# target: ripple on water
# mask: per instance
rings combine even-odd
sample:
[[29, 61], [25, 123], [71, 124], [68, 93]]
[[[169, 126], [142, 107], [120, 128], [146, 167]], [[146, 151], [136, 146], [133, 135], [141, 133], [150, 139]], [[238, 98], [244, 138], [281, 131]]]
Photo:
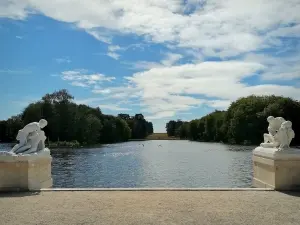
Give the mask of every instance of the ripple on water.
[[[158, 141], [129, 142], [117, 144], [108, 144], [97, 148], [75, 149], [52, 149], [51, 154], [53, 158], [52, 165], [52, 174], [54, 183], [54, 187], [104, 187], [108, 188], [119, 187], [225, 187], [250, 187], [252, 175], [252, 149], [255, 147], [236, 146], [213, 143], [201, 143], [199, 142], [158, 140]], [[0, 144], [0, 151], [8, 150], [10, 145], [6, 145]]]

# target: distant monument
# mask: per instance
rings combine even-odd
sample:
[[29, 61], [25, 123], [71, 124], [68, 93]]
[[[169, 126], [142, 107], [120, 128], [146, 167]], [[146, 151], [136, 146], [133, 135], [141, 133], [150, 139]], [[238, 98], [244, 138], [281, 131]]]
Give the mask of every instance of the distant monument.
[[0, 175], [0, 190], [10, 191], [13, 190], [38, 190], [42, 188], [47, 188], [52, 186], [51, 167], [52, 158], [49, 149], [45, 147], [45, 143], [46, 137], [44, 132], [42, 129], [49, 123], [44, 119], [42, 119], [38, 122], [33, 122], [26, 125], [23, 129], [19, 130], [16, 138], [19, 142], [10, 151], [4, 152], [0, 152], [0, 169], [3, 171]]
[[290, 147], [291, 141], [295, 137], [295, 133], [292, 128], [292, 121], [287, 121], [281, 117], [268, 116], [267, 120], [269, 124], [268, 128], [268, 132], [263, 135], [264, 142], [260, 144], [261, 145], [253, 150], [253, 186], [255, 187], [272, 188], [278, 190], [292, 190], [300, 188], [300, 150]]

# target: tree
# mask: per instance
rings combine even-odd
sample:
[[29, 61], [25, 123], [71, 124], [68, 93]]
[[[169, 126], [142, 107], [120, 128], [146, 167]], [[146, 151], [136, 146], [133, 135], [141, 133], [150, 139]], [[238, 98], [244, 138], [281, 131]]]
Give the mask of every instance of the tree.
[[[13, 116], [6, 121], [6, 131], [5, 133], [7, 141], [16, 141], [16, 136], [19, 130], [23, 128], [24, 125], [22, 119], [21, 115], [16, 115], [18, 116]], [[2, 140], [2, 136], [0, 139], [1, 140]]]
[[175, 136], [175, 134], [176, 122], [173, 120], [169, 121], [166, 125], [166, 129], [168, 137], [169, 136]]
[[22, 120], [24, 123], [25, 124], [29, 124], [27, 123], [33, 122], [42, 118], [42, 106], [41, 102], [35, 102], [37, 103], [32, 103], [27, 106], [24, 110], [21, 116], [22, 116]]
[[189, 122], [185, 122], [177, 129], [177, 133], [176, 131], [177, 135], [175, 136], [182, 138], [180, 139], [185, 139], [190, 137], [190, 135], [189, 130], [190, 130], [189, 126]]
[[85, 132], [84, 133], [85, 141], [89, 144], [99, 143], [100, 141], [100, 133], [102, 129], [102, 125], [100, 120], [95, 116], [91, 114], [87, 116], [87, 117], [85, 120], [85, 124], [84, 128]]
[[127, 123], [126, 122], [126, 121], [120, 118], [116, 118], [116, 132], [117, 136], [116, 134], [117, 140], [118, 142], [123, 141], [121, 142], [125, 141], [129, 141], [128, 140], [131, 136], [131, 130]]
[[[199, 119], [194, 119], [188, 123], [188, 131], [186, 133], [187, 125], [181, 125], [179, 130], [176, 131], [176, 135], [180, 134], [181, 139], [187, 136], [190, 140], [205, 141], [220, 141], [233, 144], [260, 144], [263, 140], [263, 133], [267, 132], [268, 124], [266, 118], [271, 115], [275, 117], [281, 116], [288, 120], [292, 121], [293, 125], [292, 126], [296, 134], [300, 132], [300, 121], [297, 116], [300, 115], [300, 103], [292, 99], [279, 96], [258, 96], [252, 95], [250, 96], [241, 98], [231, 104], [227, 111], [215, 111]], [[176, 123], [173, 119], [167, 123], [166, 128], [169, 136], [173, 134]], [[296, 135], [291, 144], [296, 145], [300, 145], [300, 137]]]
[[48, 124], [44, 129], [48, 140], [55, 141], [77, 141], [82, 144], [111, 143], [123, 141], [126, 141], [130, 138], [144, 138], [149, 134], [153, 133], [153, 126], [151, 122], [146, 121], [142, 114], [137, 114], [131, 117], [129, 114], [120, 114], [116, 117], [111, 115], [104, 115], [99, 107], [94, 108], [81, 104], [77, 105], [72, 100], [75, 98], [65, 89], [63, 89], [52, 93], [45, 94], [40, 101], [29, 104], [20, 115], [11, 118], [5, 121], [0, 121], [0, 141], [14, 141], [18, 131], [23, 125], [34, 121], [38, 121], [43, 118], [47, 120]]
[[71, 95], [69, 93], [66, 89], [61, 89], [63, 90], [56, 91], [50, 94], [47, 94], [44, 96], [42, 98], [43, 101], [47, 101], [51, 103], [64, 102], [69, 102], [75, 98]]
[[105, 119], [103, 124], [103, 128], [101, 134], [101, 142], [104, 143], [112, 143], [116, 142], [116, 125], [114, 120], [110, 119]]
[[124, 120], [126, 121], [130, 120], [130, 115], [128, 114], [118, 114], [118, 118], [119, 117]]
[[153, 126], [152, 122], [146, 122], [147, 124], [147, 135], [153, 134]]

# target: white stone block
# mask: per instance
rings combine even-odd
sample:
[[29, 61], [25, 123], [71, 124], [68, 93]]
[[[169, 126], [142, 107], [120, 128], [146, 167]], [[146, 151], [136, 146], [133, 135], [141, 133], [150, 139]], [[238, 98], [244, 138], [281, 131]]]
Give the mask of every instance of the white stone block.
[[280, 151], [276, 148], [269, 148], [257, 147], [253, 152], [253, 186], [260, 188], [273, 188], [277, 190], [295, 190], [300, 188], [300, 149], [296, 149], [290, 148], [286, 150]]
[[51, 168], [52, 158], [50, 154], [50, 150], [46, 148], [39, 152], [31, 154], [25, 155], [0, 155], [0, 191], [28, 190], [38, 190], [42, 188], [48, 188], [52, 187]]

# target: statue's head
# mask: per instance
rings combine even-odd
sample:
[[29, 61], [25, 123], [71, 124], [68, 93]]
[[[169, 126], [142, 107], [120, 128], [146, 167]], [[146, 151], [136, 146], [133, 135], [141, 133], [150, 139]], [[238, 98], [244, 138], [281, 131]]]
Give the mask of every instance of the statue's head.
[[25, 137], [26, 139], [26, 135], [28, 135], [21, 130], [19, 130], [16, 137], [16, 140], [20, 140], [19, 141], [24, 139]]
[[47, 126], [48, 122], [44, 119], [42, 119], [39, 121], [39, 125], [41, 128], [45, 128], [43, 127]]
[[267, 120], [269, 123], [274, 120], [274, 117], [273, 116], [269, 116], [267, 119]]
[[291, 128], [292, 126], [292, 122], [290, 121], [287, 121], [283, 122], [281, 126], [284, 128]]

